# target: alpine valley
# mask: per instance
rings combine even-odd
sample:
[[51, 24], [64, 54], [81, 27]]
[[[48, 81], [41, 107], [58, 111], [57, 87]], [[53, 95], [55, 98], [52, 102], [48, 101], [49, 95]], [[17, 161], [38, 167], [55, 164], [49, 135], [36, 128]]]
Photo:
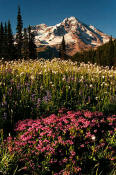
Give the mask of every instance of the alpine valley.
[[[54, 25], [56, 26], [47, 26], [46, 24], [42, 24], [33, 26], [31, 26], [31, 31], [34, 33], [35, 37], [35, 41], [37, 48], [37, 50], [40, 56], [41, 57], [43, 53], [43, 57], [56, 56], [57, 58], [58, 54], [58, 50], [60, 46], [63, 36], [64, 36], [67, 47], [67, 55], [71, 55], [70, 56], [74, 55], [77, 51], [81, 51], [86, 50], [90, 48], [95, 48], [109, 41], [110, 37], [110, 36], [104, 33], [98, 29], [91, 25], [87, 25], [82, 22], [76, 18], [72, 16], [73, 17], [65, 18], [61, 23]], [[52, 52], [52, 55], [48, 55], [51, 54]]]

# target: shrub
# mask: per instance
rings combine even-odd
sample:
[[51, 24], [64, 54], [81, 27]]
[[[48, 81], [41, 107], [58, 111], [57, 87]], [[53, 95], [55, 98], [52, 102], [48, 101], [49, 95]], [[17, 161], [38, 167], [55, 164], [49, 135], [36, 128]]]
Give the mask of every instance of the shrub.
[[20, 164], [22, 161], [24, 165], [31, 173], [35, 172], [42, 175], [49, 174], [59, 175], [62, 174], [97, 174], [106, 175], [111, 173], [112, 169], [114, 169], [116, 164], [116, 155], [115, 151], [116, 147], [116, 115], [109, 116], [105, 116], [99, 112], [79, 111], [75, 112], [71, 111], [67, 111], [65, 114], [63, 110], [60, 110], [58, 115], [53, 114], [48, 117], [34, 120], [30, 119], [23, 120], [18, 122], [15, 129], [17, 136], [12, 139], [12, 152], [17, 152], [20, 158]]

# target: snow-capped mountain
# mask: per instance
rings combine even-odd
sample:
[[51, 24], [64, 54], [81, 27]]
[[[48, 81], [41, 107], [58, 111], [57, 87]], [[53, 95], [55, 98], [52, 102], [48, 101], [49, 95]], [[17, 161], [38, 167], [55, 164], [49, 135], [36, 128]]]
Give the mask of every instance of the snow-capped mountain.
[[46, 24], [42, 24], [34, 26], [31, 26], [31, 29], [35, 36], [35, 42], [38, 48], [44, 48], [48, 46], [52, 47], [56, 47], [58, 50], [60, 43], [61, 45], [62, 37], [64, 36], [67, 46], [67, 54], [72, 55], [79, 51], [90, 48], [91, 47], [96, 47], [100, 45], [109, 41], [110, 36], [109, 36], [106, 34], [105, 34], [91, 25], [87, 25], [81, 22], [81, 21], [74, 17], [68, 17], [70, 18], [65, 18], [61, 23], [57, 24], [54, 26], [47, 26]]

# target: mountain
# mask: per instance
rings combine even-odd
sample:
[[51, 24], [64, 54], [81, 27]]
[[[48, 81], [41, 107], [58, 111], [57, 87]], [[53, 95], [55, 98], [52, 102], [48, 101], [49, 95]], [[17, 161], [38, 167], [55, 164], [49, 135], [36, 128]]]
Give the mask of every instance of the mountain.
[[69, 55], [73, 55], [78, 51], [80, 51], [88, 49], [92, 47], [95, 48], [109, 41], [110, 36], [97, 29], [93, 26], [91, 25], [87, 25], [82, 22], [76, 18], [74, 17], [68, 17], [70, 18], [65, 18], [61, 23], [57, 24], [54, 26], [47, 26], [46, 24], [34, 25], [36, 26], [31, 26], [31, 31], [34, 33], [35, 37], [35, 44], [36, 42], [38, 52], [43, 52], [47, 49], [46, 48], [49, 50], [48, 48], [55, 48], [57, 54], [57, 51], [61, 43], [62, 39], [63, 35], [64, 36], [67, 46], [67, 54]]

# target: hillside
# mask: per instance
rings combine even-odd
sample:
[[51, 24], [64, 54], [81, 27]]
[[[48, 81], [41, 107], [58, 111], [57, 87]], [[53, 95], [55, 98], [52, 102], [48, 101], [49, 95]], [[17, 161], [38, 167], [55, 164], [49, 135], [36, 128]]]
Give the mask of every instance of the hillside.
[[35, 41], [36, 45], [38, 48], [38, 52], [40, 51], [41, 53], [42, 46], [44, 49], [42, 50], [45, 50], [45, 48], [50, 48], [48, 47], [54, 48], [54, 47], [58, 50], [62, 40], [62, 38], [64, 35], [67, 46], [67, 54], [69, 55], [73, 55], [78, 51], [80, 51], [88, 49], [92, 47], [93, 48], [95, 48], [109, 41], [110, 36], [97, 29], [93, 26], [91, 25], [87, 25], [82, 22], [76, 18], [74, 17], [68, 17], [70, 18], [65, 18], [62, 22], [53, 26], [48, 26], [45, 24], [41, 24], [33, 26], [31, 26], [31, 31], [34, 33], [35, 37]]

